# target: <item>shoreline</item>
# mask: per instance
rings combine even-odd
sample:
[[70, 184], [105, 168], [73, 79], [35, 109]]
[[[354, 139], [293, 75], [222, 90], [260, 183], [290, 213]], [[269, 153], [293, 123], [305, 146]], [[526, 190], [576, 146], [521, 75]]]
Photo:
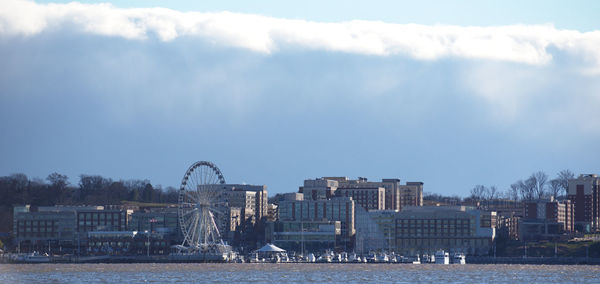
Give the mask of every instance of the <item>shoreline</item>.
[[[0, 264], [91, 264], [100, 263], [109, 264], [113, 263], [117, 264], [122, 263], [217, 263], [263, 264], [275, 264], [272, 262], [234, 262], [216, 261], [196, 260], [178, 260], [170, 259], [168, 255], [154, 256], [119, 256], [69, 257], [51, 257], [50, 261], [44, 262], [37, 262], [17, 261], [9, 255], [4, 254], [0, 259]], [[477, 256], [466, 256], [466, 264], [506, 264], [529, 265], [600, 265], [600, 258], [572, 257], [499, 257]], [[433, 263], [423, 263], [419, 264], [392, 262], [370, 262], [366, 263], [358, 262], [316, 262], [294, 261], [292, 262], [277, 262], [277, 264], [302, 264], [376, 264], [399, 265], [440, 265]]]

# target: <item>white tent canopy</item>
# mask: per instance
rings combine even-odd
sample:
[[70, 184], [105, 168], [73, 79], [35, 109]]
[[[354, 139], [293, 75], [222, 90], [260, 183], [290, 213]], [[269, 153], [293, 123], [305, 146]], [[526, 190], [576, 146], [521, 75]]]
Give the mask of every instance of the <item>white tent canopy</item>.
[[256, 251], [259, 252], [284, 252], [286, 251], [272, 244], [268, 244]]

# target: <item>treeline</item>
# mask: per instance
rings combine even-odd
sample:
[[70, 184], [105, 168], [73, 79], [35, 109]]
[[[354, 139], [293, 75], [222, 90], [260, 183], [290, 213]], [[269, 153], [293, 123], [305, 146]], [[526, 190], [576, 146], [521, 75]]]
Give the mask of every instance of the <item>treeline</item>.
[[568, 189], [568, 179], [572, 179], [576, 176], [569, 170], [562, 170], [552, 179], [543, 171], [534, 172], [527, 178], [518, 180], [503, 190], [495, 186], [475, 185], [470, 191], [470, 195], [464, 198], [457, 195], [447, 196], [435, 193], [424, 193], [423, 199], [426, 201], [440, 202], [451, 205], [456, 205], [465, 202], [476, 201], [474, 202], [485, 201], [489, 201], [501, 199], [506, 200], [522, 201], [540, 199], [552, 197], [559, 199], [566, 197]]
[[522, 200], [532, 200], [552, 197], [557, 198], [564, 197], [567, 195], [569, 179], [574, 179], [574, 174], [569, 170], [563, 170], [558, 173], [555, 178], [549, 180], [549, 176], [543, 171], [533, 172], [528, 178], [519, 180], [510, 185], [510, 187], [504, 190], [500, 190], [495, 186], [491, 186], [487, 187], [483, 185], [477, 185], [471, 189], [469, 198], [479, 201], [499, 199]]
[[99, 205], [120, 204], [121, 201], [131, 201], [153, 203], [177, 203], [178, 197], [178, 191], [172, 187], [163, 188], [159, 186], [154, 186], [147, 180], [114, 180], [97, 175], [80, 175], [77, 184], [71, 184], [67, 176], [57, 173], [51, 173], [45, 180], [37, 178], [30, 179], [24, 174], [16, 174], [0, 177], [0, 206], [11, 206], [21, 204], [30, 204], [34, 206], [73, 205], [80, 205], [84, 204]]

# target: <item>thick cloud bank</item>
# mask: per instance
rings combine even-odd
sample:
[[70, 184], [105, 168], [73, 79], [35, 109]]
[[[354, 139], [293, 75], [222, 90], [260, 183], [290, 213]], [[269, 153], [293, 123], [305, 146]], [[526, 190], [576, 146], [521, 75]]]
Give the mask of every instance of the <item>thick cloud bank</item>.
[[141, 40], [155, 36], [164, 41], [170, 41], [179, 37], [198, 37], [219, 45], [232, 46], [269, 54], [288, 47], [313, 49], [382, 56], [402, 55], [421, 60], [430, 60], [452, 57], [506, 61], [534, 65], [549, 64], [553, 58], [553, 50], [578, 58], [583, 63], [580, 70], [597, 74], [600, 70], [600, 31], [584, 32], [557, 29], [551, 25], [516, 25], [492, 27], [469, 27], [438, 25], [432, 26], [413, 24], [393, 24], [374, 21], [356, 21], [329, 23], [283, 19], [254, 15], [225, 12], [215, 13], [183, 12], [162, 8], [120, 9], [108, 4], [91, 5], [78, 3], [41, 5], [30, 1], [16, 0], [0, 1], [0, 36], [14, 35], [29, 36], [52, 30], [67, 28], [98, 35], [112, 36], [135, 40]]

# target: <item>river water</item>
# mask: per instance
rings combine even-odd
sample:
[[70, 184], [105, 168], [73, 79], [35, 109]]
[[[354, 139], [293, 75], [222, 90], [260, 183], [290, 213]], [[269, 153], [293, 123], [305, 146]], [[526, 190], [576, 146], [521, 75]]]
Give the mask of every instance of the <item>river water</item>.
[[363, 283], [367, 282], [392, 283], [483, 283], [487, 282], [502, 283], [516, 282], [523, 283], [600, 283], [600, 266], [532, 265], [446, 265], [424, 264], [420, 265], [404, 264], [297, 264], [286, 263], [282, 264], [0, 264], [0, 283], [79, 283], [83, 282], [98, 283], [231, 283], [249, 282], [260, 283], [303, 283], [307, 282], [326, 283]]

